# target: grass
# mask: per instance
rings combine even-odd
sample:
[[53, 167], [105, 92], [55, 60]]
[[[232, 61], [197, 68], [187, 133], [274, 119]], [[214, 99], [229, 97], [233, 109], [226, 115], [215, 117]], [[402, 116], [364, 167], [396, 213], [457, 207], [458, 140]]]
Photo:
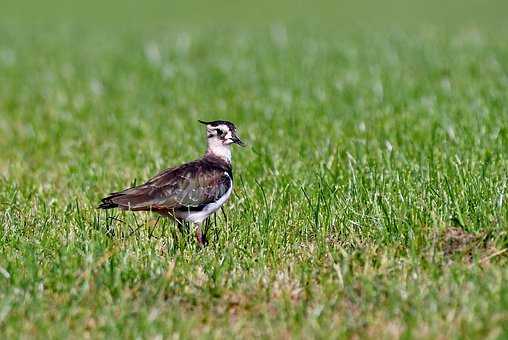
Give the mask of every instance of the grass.
[[[292, 24], [240, 29], [182, 30], [157, 27], [146, 30], [104, 30], [64, 24], [36, 30], [5, 23], [0, 31], [0, 332], [3, 338], [85, 337], [102, 338], [221, 337], [330, 338], [502, 338], [508, 336], [507, 201], [508, 161], [508, 46], [502, 32], [492, 32], [476, 26], [450, 31], [433, 26], [410, 32], [399, 30], [342, 32]], [[94, 209], [103, 195], [144, 180], [163, 168], [199, 157], [205, 149], [204, 131], [197, 119], [233, 120], [250, 148], [234, 150], [235, 192], [226, 206], [227, 220], [219, 213], [209, 232], [210, 246], [199, 250], [191, 236], [181, 235], [172, 223], [148, 214], [107, 213]]]

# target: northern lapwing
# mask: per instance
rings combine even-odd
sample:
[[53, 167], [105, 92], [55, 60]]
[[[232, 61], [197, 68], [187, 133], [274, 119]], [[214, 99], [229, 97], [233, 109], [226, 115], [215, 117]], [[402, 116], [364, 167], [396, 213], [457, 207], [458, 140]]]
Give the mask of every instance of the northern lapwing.
[[206, 235], [202, 232], [201, 225], [210, 215], [216, 211], [227, 201], [231, 194], [233, 186], [233, 178], [231, 160], [231, 144], [245, 145], [236, 134], [236, 128], [234, 124], [228, 121], [220, 120], [207, 122], [199, 120], [199, 122], [206, 125], [207, 131], [208, 148], [204, 156], [199, 159], [179, 166], [166, 169], [142, 185], [132, 187], [122, 191], [112, 193], [108, 196], [102, 199], [98, 208], [105, 209], [119, 208], [123, 210], [138, 211], [151, 211], [175, 219], [178, 223], [187, 222], [194, 224], [196, 238], [200, 245], [207, 245]]

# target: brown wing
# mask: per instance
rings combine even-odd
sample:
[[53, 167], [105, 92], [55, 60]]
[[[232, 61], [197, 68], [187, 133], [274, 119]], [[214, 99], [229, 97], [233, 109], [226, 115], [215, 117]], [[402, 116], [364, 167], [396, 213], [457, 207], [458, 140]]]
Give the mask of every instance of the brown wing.
[[118, 207], [128, 210], [139, 210], [168, 211], [186, 208], [202, 206], [217, 200], [226, 193], [232, 183], [230, 177], [224, 169], [220, 167], [215, 167], [206, 162], [197, 161], [175, 168], [165, 170], [142, 185], [127, 189], [121, 192], [113, 193], [109, 196], [103, 199], [100, 208], [109, 208]]

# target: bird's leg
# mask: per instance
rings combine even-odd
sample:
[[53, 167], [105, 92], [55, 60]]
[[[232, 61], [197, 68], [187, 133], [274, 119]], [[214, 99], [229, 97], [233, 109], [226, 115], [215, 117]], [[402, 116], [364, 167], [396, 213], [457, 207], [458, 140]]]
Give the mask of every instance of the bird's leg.
[[221, 205], [221, 209], [220, 207], [222, 213], [225, 220], [226, 227], [228, 224], [228, 219], [223, 207]]
[[211, 223], [211, 219], [209, 216], [205, 221], [204, 228], [203, 233], [204, 231], [204, 236], [206, 239], [206, 236], [210, 227]]
[[206, 235], [204, 234], [203, 233], [201, 229], [201, 223], [195, 223], [195, 233], [197, 242], [202, 246], [206, 246], [208, 243], [206, 239]]

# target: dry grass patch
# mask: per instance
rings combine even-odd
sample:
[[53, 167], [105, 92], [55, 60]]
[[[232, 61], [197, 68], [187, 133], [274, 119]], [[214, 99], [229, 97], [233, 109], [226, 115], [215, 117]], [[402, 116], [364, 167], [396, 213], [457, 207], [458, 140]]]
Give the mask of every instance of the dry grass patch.
[[505, 255], [508, 249], [498, 249], [488, 233], [484, 232], [468, 232], [458, 227], [449, 227], [442, 231], [439, 237], [439, 246], [444, 255], [449, 261], [460, 260], [473, 265], [474, 258], [479, 257], [478, 263], [484, 265], [488, 264], [494, 258]]

